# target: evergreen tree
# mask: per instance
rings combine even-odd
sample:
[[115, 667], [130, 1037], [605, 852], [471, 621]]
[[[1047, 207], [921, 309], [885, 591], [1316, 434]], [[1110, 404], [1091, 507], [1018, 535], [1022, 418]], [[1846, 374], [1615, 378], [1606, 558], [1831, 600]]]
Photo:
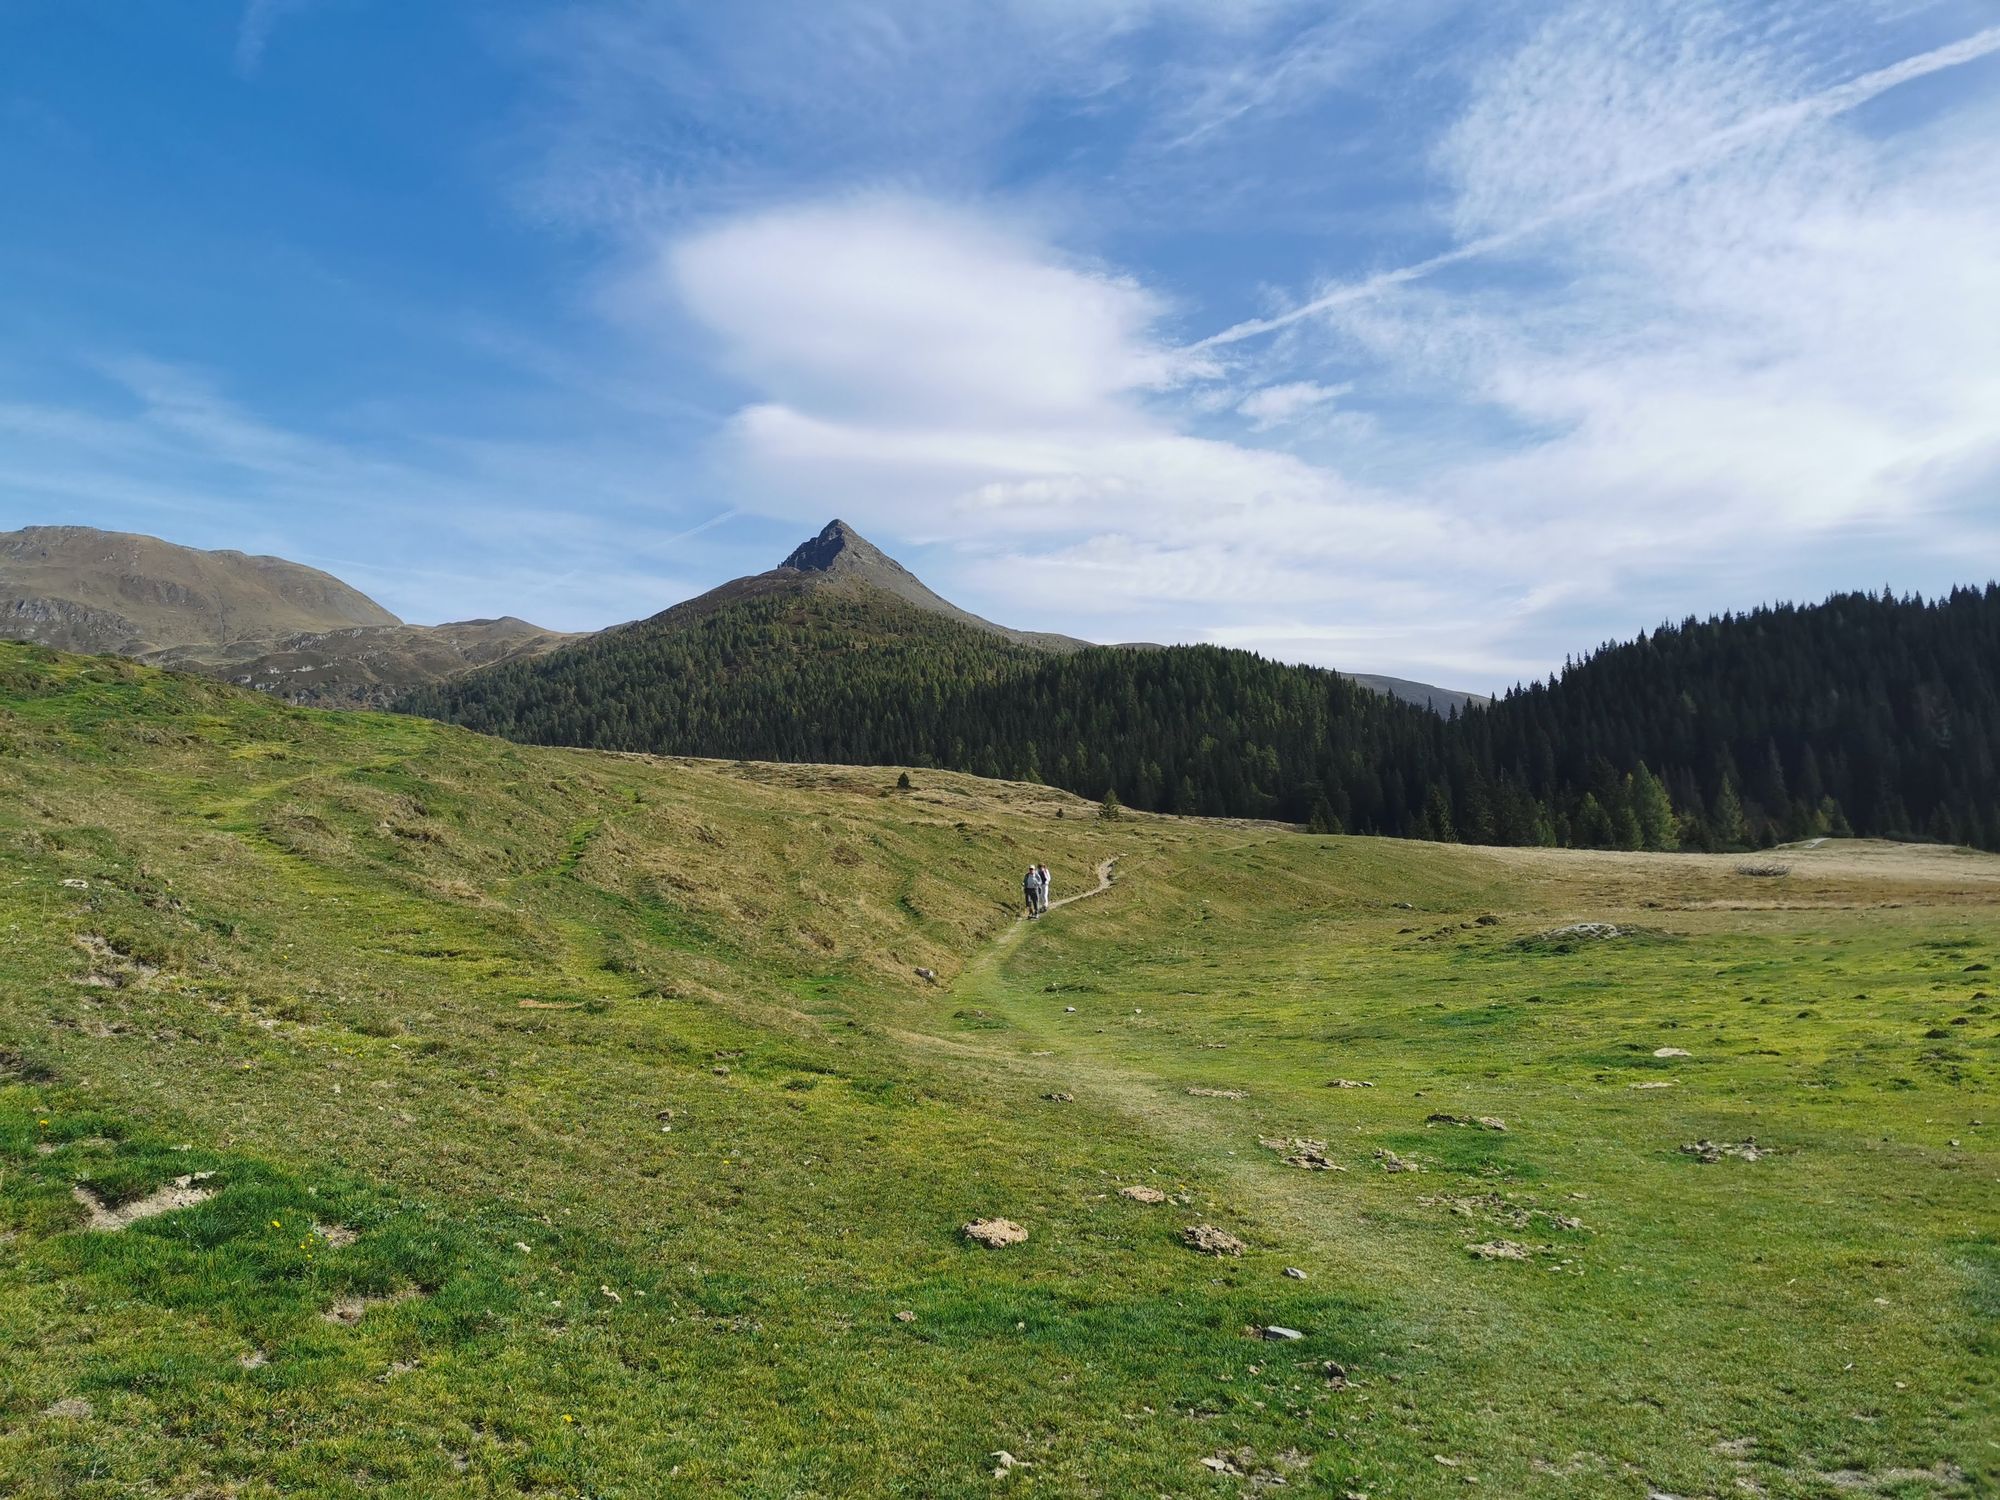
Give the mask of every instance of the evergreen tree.
[[1744, 811], [1732, 780], [1725, 775], [1716, 798], [1712, 822], [1715, 839], [1719, 848], [1739, 848], [1747, 841], [1748, 835]]
[[1643, 847], [1654, 850], [1666, 850], [1679, 847], [1680, 839], [1679, 823], [1664, 785], [1641, 760], [1633, 776], [1633, 807]]

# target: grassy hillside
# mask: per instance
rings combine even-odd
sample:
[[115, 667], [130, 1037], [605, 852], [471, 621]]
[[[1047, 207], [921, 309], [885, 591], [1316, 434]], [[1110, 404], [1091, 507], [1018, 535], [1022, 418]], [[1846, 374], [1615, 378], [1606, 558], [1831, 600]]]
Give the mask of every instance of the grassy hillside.
[[384, 708], [414, 690], [473, 669], [537, 656], [578, 638], [572, 634], [553, 632], [514, 617], [426, 626], [398, 625], [311, 632], [254, 643], [237, 642], [225, 648], [185, 647], [146, 653], [141, 659], [151, 665], [210, 676], [306, 706]]
[[[1108, 823], [1060, 792], [936, 773], [690, 762], [520, 747], [415, 719], [294, 709], [202, 680], [0, 646], [0, 1493], [705, 1495], [1240, 1494], [1277, 1475], [1303, 1494], [1516, 1495], [1969, 1495], [2000, 1481], [1995, 985], [2000, 859], [1833, 841], [1747, 873], [1729, 858], [1477, 850], [1140, 817]], [[1011, 917], [1019, 868], [1043, 856], [1066, 895], [1117, 856], [1111, 888], [1028, 926]], [[111, 1231], [87, 1224], [183, 1178], [193, 1204]], [[959, 1226], [1000, 1214], [1028, 1228], [1025, 1244], [981, 1250]], [[1195, 1224], [1240, 1237], [1242, 1256], [1206, 1257], [1181, 1243]], [[1620, 936], [1545, 935], [1577, 921], [1617, 923]], [[1759, 1159], [1681, 1150], [1756, 1139]]]
[[10, 635], [65, 649], [136, 654], [165, 647], [267, 639], [292, 633], [399, 624], [394, 615], [328, 573], [278, 558], [188, 548], [147, 536], [72, 526], [50, 526], [0, 532], [0, 626]]
[[188, 548], [150, 537], [81, 527], [30, 527], [0, 534], [0, 635], [64, 650], [115, 653], [256, 688], [292, 702], [328, 707], [383, 707], [415, 689], [462, 672], [545, 652], [575, 638], [510, 617], [426, 626], [404, 624], [369, 598], [327, 573], [277, 558]]

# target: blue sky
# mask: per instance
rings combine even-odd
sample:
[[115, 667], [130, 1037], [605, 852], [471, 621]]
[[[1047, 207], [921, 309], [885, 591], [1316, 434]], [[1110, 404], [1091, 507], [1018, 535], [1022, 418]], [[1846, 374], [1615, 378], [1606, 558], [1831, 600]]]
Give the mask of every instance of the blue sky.
[[1932, 590], [1993, 575], [2000, 541], [2000, 16], [1992, 0], [1590, 0], [1579, 4], [1441, 0], [815, 0], [812, 4], [573, 0], [418, 6], [393, 0], [0, 0], [0, 527], [68, 521], [285, 555], [329, 568], [415, 621], [510, 613], [573, 629], [639, 616], [776, 558], [837, 513], [962, 603], [1003, 621], [1104, 639], [1203, 640], [1490, 691], [1663, 619], [1852, 587]]

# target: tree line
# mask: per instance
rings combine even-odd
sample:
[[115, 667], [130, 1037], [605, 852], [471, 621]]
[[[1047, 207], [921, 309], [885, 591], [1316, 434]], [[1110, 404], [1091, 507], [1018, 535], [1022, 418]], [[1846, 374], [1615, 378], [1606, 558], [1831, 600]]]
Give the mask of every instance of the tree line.
[[1932, 598], [1858, 594], [1673, 624], [1567, 663], [1560, 674], [1445, 718], [1321, 671], [1217, 647], [1100, 648], [1049, 656], [871, 591], [811, 589], [742, 601], [688, 622], [639, 622], [544, 657], [477, 672], [412, 695], [401, 708], [527, 742], [721, 757], [940, 767], [1042, 783], [1152, 811], [1285, 819], [1316, 829], [1486, 843], [1638, 848], [1749, 848], [1825, 833], [1925, 838], [2000, 849], [2000, 585]]

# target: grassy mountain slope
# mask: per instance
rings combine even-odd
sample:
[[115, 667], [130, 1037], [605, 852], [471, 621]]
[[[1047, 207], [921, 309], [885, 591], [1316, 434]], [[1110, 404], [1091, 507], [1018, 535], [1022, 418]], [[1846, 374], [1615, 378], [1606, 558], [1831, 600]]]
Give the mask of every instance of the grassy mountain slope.
[[1440, 714], [1463, 713], [1467, 708], [1489, 704], [1493, 700], [1485, 695], [1461, 690], [1445, 689], [1408, 679], [1378, 674], [1343, 672], [1344, 677], [1374, 691]]
[[0, 624], [13, 636], [64, 649], [137, 655], [164, 647], [264, 640], [287, 634], [400, 624], [394, 615], [329, 574], [281, 559], [182, 547], [147, 536], [55, 525], [0, 533]]
[[951, 604], [837, 518], [813, 538], [797, 547], [775, 571], [780, 578], [808, 586], [820, 583], [865, 585], [927, 612], [1032, 649], [1057, 652], [1086, 649], [1091, 643], [1056, 633], [1018, 630], [998, 625]]
[[[1025, 1462], [1005, 1484], [1040, 1494], [1239, 1494], [1261, 1472], [1308, 1494], [1644, 1494], [1973, 1493], [1993, 1484], [2000, 1247], [1991, 1220], [1996, 859], [1830, 842], [1761, 877], [1718, 858], [1464, 849], [1135, 816], [1112, 824], [1046, 788], [919, 772], [695, 762], [514, 746], [412, 718], [312, 713], [196, 678], [0, 646], [0, 1490], [32, 1497], [173, 1494], [987, 1495], [999, 1449]], [[114, 1206], [199, 1171], [210, 1199], [114, 1233], [89, 1232], [75, 1186]], [[1028, 927], [1010, 917], [1018, 869], [1041, 855], [1067, 894], [1118, 855], [1111, 889]], [[957, 1227], [996, 1213], [1028, 1226], [1027, 1244], [979, 1251]], [[1197, 1222], [1240, 1235], [1246, 1254], [1215, 1260], [1179, 1243]], [[1339, 1171], [1299, 1171], [1259, 1142], [1314, 1138]], [[1702, 1162], [1680, 1145], [1752, 1137], [1773, 1155]], [[1626, 937], [1539, 936], [1581, 918], [1619, 923]], [[1465, 1248], [1504, 1240], [1530, 1259], [1478, 1260]], [[1505, 1132], [1430, 1119], [1504, 1117]]]
[[429, 626], [409, 625], [331, 575], [281, 559], [183, 547], [145, 536], [79, 527], [33, 527], [0, 535], [0, 634], [60, 649], [128, 655], [157, 665], [219, 677], [296, 702], [330, 707], [383, 706], [415, 688], [474, 668], [538, 654], [574, 638], [512, 617]]
[[204, 673], [302, 705], [330, 707], [384, 707], [413, 690], [477, 668], [537, 656], [578, 638], [574, 635], [549, 631], [513, 616], [496, 619], [453, 622], [431, 627], [404, 625], [364, 627], [296, 634], [266, 642], [222, 648], [186, 647], [152, 652], [142, 658], [150, 665]]

